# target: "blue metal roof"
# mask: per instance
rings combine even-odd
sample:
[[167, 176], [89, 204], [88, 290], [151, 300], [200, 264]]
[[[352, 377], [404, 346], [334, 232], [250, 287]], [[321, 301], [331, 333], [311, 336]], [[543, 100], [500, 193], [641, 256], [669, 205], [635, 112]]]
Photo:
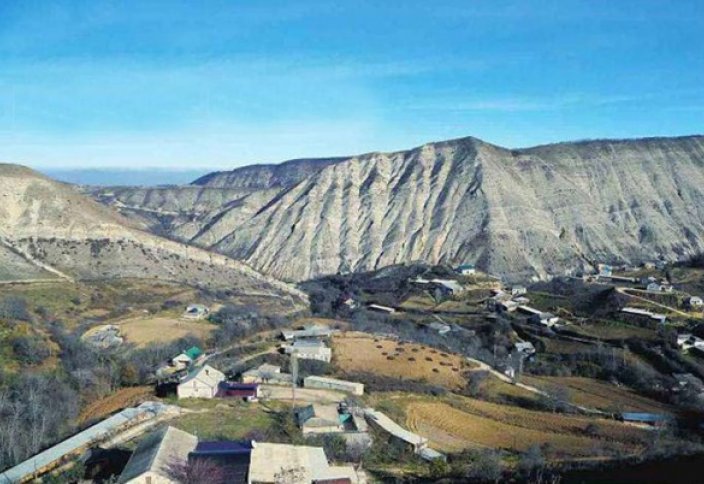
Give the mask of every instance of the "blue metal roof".
[[196, 447], [190, 454], [194, 455], [235, 454], [247, 454], [252, 452], [252, 441], [205, 441], [203, 442], [199, 442]]

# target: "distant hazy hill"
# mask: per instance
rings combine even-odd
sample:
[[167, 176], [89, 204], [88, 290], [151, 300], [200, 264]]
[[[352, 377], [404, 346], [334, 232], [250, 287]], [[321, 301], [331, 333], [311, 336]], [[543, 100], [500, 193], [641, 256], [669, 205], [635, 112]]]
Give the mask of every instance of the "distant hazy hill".
[[[173, 188], [166, 197], [162, 191], [129, 191], [105, 196], [105, 190], [94, 194], [106, 203], [132, 205], [123, 213], [134, 214], [141, 210], [164, 211], [178, 204], [177, 214], [158, 227], [176, 238], [245, 260], [266, 273], [288, 280], [300, 280], [344, 269], [365, 270], [416, 260], [451, 263], [476, 262], [484, 269], [516, 278], [560, 273], [599, 261], [635, 261], [658, 258], [674, 259], [704, 248], [704, 136], [627, 140], [608, 140], [562, 143], [512, 151], [471, 138], [432, 143], [407, 151], [369, 154], [340, 159], [304, 160], [273, 166], [255, 166], [209, 175], [196, 181], [199, 187]], [[155, 218], [140, 218], [155, 227]]]
[[114, 169], [49, 169], [42, 172], [54, 180], [80, 185], [103, 186], [144, 186], [167, 185], [179, 185], [187, 183], [203, 175], [203, 170], [175, 170], [171, 171], [167, 169], [122, 170]]
[[112, 210], [80, 194], [70, 186], [56, 182], [25, 167], [0, 164], [0, 262], [4, 262], [0, 277], [1, 281], [53, 277], [92, 279], [128, 277], [165, 279], [194, 284], [221, 286], [246, 292], [299, 294], [288, 286], [261, 274], [244, 264], [224, 256], [162, 238], [147, 232], [139, 222], [131, 221]]

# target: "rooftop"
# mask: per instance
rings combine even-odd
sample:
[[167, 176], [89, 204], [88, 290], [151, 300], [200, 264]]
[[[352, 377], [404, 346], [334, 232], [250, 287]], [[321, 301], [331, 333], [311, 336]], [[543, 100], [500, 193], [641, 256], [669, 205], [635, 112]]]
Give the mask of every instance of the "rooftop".
[[130, 458], [120, 477], [118, 482], [123, 483], [131, 480], [145, 473], [150, 471], [167, 476], [167, 468], [172, 459], [187, 461], [188, 455], [197, 445], [197, 437], [170, 426], [149, 435], [140, 442]]
[[348, 479], [354, 483], [358, 482], [356, 473], [352, 467], [334, 467], [329, 465], [323, 449], [319, 447], [299, 446], [285, 444], [263, 443], [254, 443], [250, 466], [250, 482], [279, 482], [277, 478], [283, 470], [294, 469], [298, 471], [295, 482], [306, 483], [339, 479]]

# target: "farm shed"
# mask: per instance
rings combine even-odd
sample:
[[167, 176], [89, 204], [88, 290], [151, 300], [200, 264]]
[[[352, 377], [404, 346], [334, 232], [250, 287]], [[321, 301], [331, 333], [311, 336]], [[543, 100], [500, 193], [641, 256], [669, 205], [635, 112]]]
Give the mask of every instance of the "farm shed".
[[625, 412], [621, 414], [621, 419], [625, 422], [637, 423], [651, 425], [657, 425], [664, 424], [670, 421], [672, 419], [668, 416], [663, 414], [648, 413], [642, 412]]
[[422, 449], [426, 447], [428, 440], [420, 436], [405, 429], [392, 420], [383, 413], [372, 409], [365, 409], [365, 416], [370, 425], [376, 426], [390, 435], [394, 438], [400, 440], [408, 445], [417, 453]]
[[363, 395], [364, 391], [364, 386], [362, 383], [352, 382], [344, 380], [315, 376], [309, 376], [304, 379], [304, 387], [309, 388], [314, 388], [335, 390], [347, 392], [356, 395]]
[[168, 473], [170, 461], [174, 459], [186, 462], [189, 453], [197, 446], [197, 437], [181, 430], [170, 426], [149, 435], [140, 442], [132, 454], [118, 481], [119, 484], [140, 484], [150, 482], [154, 484], [173, 481]]
[[177, 388], [177, 394], [179, 399], [184, 398], [211, 398], [215, 397], [219, 387], [220, 382], [225, 381], [225, 375], [209, 365], [205, 365], [202, 367], [194, 370], [185, 378], [181, 382]]
[[[322, 447], [300, 446], [282, 444], [253, 442], [248, 483], [253, 484], [272, 484], [282, 482], [357, 484], [359, 480], [355, 470], [350, 466], [330, 466], [324, 451]], [[289, 469], [297, 469], [297, 479], [283, 480], [283, 471]]]
[[620, 311], [629, 315], [642, 318], [647, 318], [663, 325], [666, 321], [666, 316], [662, 314], [654, 313], [643, 309], [631, 307], [625, 307]]
[[381, 312], [389, 314], [393, 314], [397, 311], [395, 309], [390, 307], [377, 304], [369, 304], [367, 307], [369, 310], [377, 312]]
[[68, 459], [76, 457], [90, 447], [99, 443], [115, 434], [141, 422], [158, 417], [172, 408], [172, 407], [156, 402], [146, 402], [137, 407], [126, 409], [94, 425], [0, 474], [0, 482], [22, 483], [27, 482], [52, 470]]

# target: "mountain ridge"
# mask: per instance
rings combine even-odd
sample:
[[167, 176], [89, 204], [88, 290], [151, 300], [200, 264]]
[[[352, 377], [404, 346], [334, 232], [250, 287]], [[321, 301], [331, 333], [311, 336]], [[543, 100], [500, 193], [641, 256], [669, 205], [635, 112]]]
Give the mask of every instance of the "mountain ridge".
[[203, 215], [188, 234], [177, 226], [171, 233], [178, 239], [243, 260], [276, 277], [293, 281], [344, 270], [366, 270], [416, 260], [437, 263], [477, 262], [483, 269], [513, 278], [546, 277], [588, 267], [601, 260], [674, 259], [704, 248], [704, 215], [695, 208], [704, 201], [704, 135], [617, 140], [583, 140], [516, 149], [503, 148], [471, 136], [425, 144], [406, 151], [372, 152], [328, 162], [299, 180], [294, 175], [287, 186], [252, 191]]

